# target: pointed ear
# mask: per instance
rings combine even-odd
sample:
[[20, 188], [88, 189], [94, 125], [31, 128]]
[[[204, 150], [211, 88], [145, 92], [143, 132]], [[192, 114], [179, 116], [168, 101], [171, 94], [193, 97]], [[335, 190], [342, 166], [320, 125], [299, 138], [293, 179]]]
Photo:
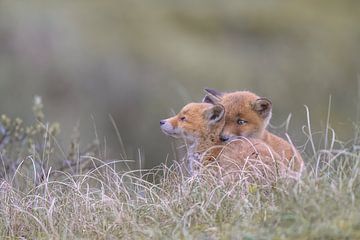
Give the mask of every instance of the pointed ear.
[[217, 90], [206, 88], [204, 90], [207, 95], [203, 98], [202, 102], [206, 103], [217, 104], [221, 99], [223, 95], [222, 93], [217, 91]]
[[215, 97], [220, 99], [223, 95], [224, 94], [214, 89], [206, 88], [204, 90], [206, 94], [211, 95]]
[[218, 103], [220, 100], [221, 99], [216, 98], [211, 95], [207, 95], [203, 98], [202, 102], [205, 103], [207, 103], [214, 104], [214, 105]]
[[225, 113], [225, 109], [222, 105], [218, 104], [217, 104], [210, 107], [206, 110], [205, 109], [204, 115], [205, 119], [209, 121], [210, 124], [216, 123], [223, 119]]
[[253, 104], [253, 110], [257, 112], [258, 114], [264, 118], [269, 118], [267, 117], [271, 116], [272, 107], [272, 103], [269, 99], [265, 98], [258, 98]]

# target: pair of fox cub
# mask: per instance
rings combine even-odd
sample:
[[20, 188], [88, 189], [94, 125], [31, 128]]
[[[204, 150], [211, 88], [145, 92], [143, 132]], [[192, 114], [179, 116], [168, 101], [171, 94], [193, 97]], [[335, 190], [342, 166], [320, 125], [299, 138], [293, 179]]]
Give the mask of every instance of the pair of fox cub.
[[201, 168], [211, 166], [218, 176], [224, 178], [237, 179], [245, 177], [252, 179], [277, 179], [281, 177], [290, 177], [298, 178], [302, 172], [304, 163], [302, 157], [292, 144], [266, 130], [272, 114], [272, 104], [270, 100], [260, 97], [250, 91], [240, 91], [228, 93], [224, 93], [211, 89], [205, 89], [206, 95], [201, 103], [191, 103], [185, 106], [176, 116], [160, 121], [161, 130], [168, 135], [177, 138], [183, 138], [188, 146], [188, 160], [191, 174], [195, 174]]

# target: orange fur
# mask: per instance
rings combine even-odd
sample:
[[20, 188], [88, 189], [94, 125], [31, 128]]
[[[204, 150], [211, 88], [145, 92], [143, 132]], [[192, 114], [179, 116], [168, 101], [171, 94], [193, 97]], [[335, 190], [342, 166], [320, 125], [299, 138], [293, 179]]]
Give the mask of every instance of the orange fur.
[[[303, 168], [303, 160], [301, 156], [294, 146], [283, 139], [273, 134], [266, 130], [267, 125], [271, 117], [271, 102], [267, 99], [260, 101], [260, 107], [258, 103], [259, 99], [264, 99], [249, 91], [240, 91], [229, 93], [218, 93], [214, 90], [207, 90], [211, 91], [208, 96], [212, 96], [209, 101], [217, 104], [221, 104], [225, 107], [226, 111], [225, 119], [226, 123], [221, 135], [229, 138], [237, 136], [251, 137], [260, 139], [270, 146], [281, 156], [287, 160], [290, 167], [290, 164], [293, 171], [301, 172]], [[239, 119], [245, 120], [247, 122], [241, 125], [237, 123]]]
[[283, 174], [286, 169], [284, 163], [281, 162], [281, 157], [269, 146], [263, 141], [259, 139], [249, 138], [240, 138], [224, 145], [219, 137], [225, 125], [224, 110], [222, 106], [205, 103], [190, 103], [183, 108], [177, 115], [171, 118], [161, 121], [163, 132], [174, 137], [182, 137], [191, 145], [189, 151], [189, 158], [196, 153], [199, 157], [198, 161], [201, 167], [208, 166], [212, 169], [224, 179], [231, 180], [244, 178], [250, 178], [247, 180], [252, 182], [256, 179], [268, 178], [272, 180], [277, 177], [279, 173]]

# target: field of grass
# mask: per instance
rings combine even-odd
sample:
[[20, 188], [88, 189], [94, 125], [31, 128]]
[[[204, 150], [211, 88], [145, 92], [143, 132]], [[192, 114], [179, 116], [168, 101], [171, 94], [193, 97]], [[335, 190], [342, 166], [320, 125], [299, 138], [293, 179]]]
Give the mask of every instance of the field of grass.
[[300, 181], [279, 181], [270, 187], [247, 185], [241, 182], [224, 186], [212, 177], [188, 177], [180, 163], [168, 163], [151, 170], [132, 170], [127, 166], [132, 164], [124, 152], [121, 160], [102, 160], [103, 153], [98, 140], [81, 152], [76, 133], [67, 153], [61, 150], [56, 141], [57, 124], [45, 124], [41, 101], [37, 98], [34, 109], [36, 120], [34, 124], [27, 126], [19, 119], [10, 119], [2, 115], [0, 129], [0, 156], [2, 160], [0, 186], [0, 238], [21, 239], [248, 239], [360, 239], [360, 185], [359, 171], [360, 149], [358, 135], [346, 143], [337, 141], [333, 131], [328, 125], [324, 133], [311, 133], [309, 122], [303, 131], [310, 135], [307, 144], [309, 151], [305, 158], [307, 168]]

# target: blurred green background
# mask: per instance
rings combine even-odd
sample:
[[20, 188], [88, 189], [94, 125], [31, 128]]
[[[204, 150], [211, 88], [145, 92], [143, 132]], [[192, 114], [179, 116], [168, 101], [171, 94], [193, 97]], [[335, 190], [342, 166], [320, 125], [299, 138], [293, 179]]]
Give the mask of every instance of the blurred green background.
[[[66, 149], [74, 127], [79, 121], [81, 135], [85, 143], [94, 137], [96, 128], [110, 158], [119, 158], [120, 147], [108, 114], [113, 116], [123, 139], [129, 156], [135, 158], [140, 150], [144, 157], [144, 167], [151, 167], [164, 161], [169, 153], [172, 160], [171, 141], [159, 131], [159, 120], [177, 111], [187, 102], [202, 100], [204, 86], [229, 91], [243, 89], [251, 90], [272, 100], [274, 106], [272, 124], [278, 127], [292, 112], [292, 117], [289, 132], [294, 142], [301, 147], [306, 139], [300, 128], [307, 122], [303, 105], [309, 106], [314, 130], [324, 129], [329, 95], [332, 94], [332, 107], [331, 122], [341, 140], [351, 140], [358, 110], [358, 76], [360, 69], [360, 1], [309, 0], [295, 1], [219, 1], [209, 0], [205, 1], [133, 0], [124, 1], [112, 0], [102, 1], [82, 0], [72, 1], [0, 0], [0, 111], [13, 117], [18, 116], [30, 121], [33, 95], [39, 95], [43, 97], [48, 120], [61, 122], [62, 130], [60, 144]], [[285, 128], [277, 128], [275, 132], [283, 134]]]

